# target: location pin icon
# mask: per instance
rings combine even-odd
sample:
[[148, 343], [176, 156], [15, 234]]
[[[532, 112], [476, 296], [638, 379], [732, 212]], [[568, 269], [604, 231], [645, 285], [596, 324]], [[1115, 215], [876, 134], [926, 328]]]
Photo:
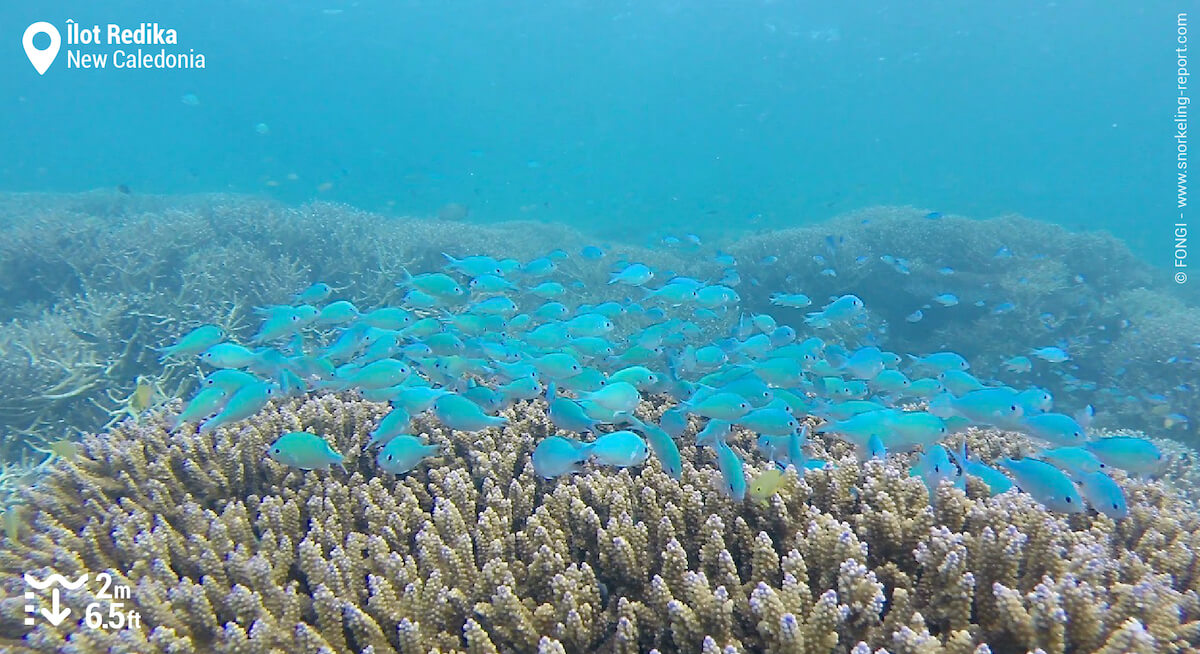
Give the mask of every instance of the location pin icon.
[[[25, 30], [22, 41], [24, 49], [31, 63], [40, 75], [44, 75], [57, 56], [61, 43], [61, 38], [57, 29], [48, 22], [40, 21], [32, 24]], [[50, 45], [44, 49], [39, 49], [34, 46], [33, 40], [35, 36], [42, 33], [50, 36]]]

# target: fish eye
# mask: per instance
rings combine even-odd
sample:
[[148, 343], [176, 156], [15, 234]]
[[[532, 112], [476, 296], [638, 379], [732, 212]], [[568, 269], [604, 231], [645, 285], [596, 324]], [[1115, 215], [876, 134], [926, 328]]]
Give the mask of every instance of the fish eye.
[[274, 448], [273, 453], [277, 455], [280, 454], [281, 454], [281, 449], [279, 448]]
[[1066, 503], [1070, 504], [1071, 502], [1072, 504], [1072, 498], [1068, 496], [1068, 497], [1065, 498]]
[[1115, 510], [1119, 510], [1119, 508], [1118, 504], [1114, 502], [1111, 507]]
[[393, 455], [389, 454], [387, 456], [387, 460], [390, 461], [394, 460], [393, 459]]

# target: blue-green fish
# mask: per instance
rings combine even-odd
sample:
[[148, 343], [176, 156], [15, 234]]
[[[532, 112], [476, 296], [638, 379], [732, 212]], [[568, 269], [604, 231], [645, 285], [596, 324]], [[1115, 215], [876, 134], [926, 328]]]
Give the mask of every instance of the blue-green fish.
[[333, 290], [331, 286], [325, 283], [319, 282], [312, 284], [303, 290], [292, 295], [295, 302], [307, 304], [316, 304], [324, 301], [332, 294]]
[[943, 351], [920, 357], [909, 355], [914, 367], [937, 374], [950, 370], [968, 370], [971, 366], [962, 356], [954, 352]]
[[238, 390], [247, 384], [260, 381], [254, 374], [235, 369], [219, 369], [204, 377], [200, 385], [205, 388], [217, 387], [226, 391], [230, 397]]
[[182, 424], [186, 422], [193, 422], [214, 415], [221, 410], [226, 402], [231, 397], [232, 392], [223, 387], [214, 385], [203, 387], [171, 422], [171, 431], [175, 430]]
[[306, 470], [326, 470], [332, 465], [343, 465], [343, 456], [337, 452], [321, 437], [309, 432], [298, 431], [283, 434], [269, 447], [268, 454], [272, 459], [282, 464]]
[[1080, 493], [1087, 502], [1099, 512], [1113, 519], [1120, 519], [1128, 516], [1128, 508], [1125, 495], [1122, 489], [1111, 477], [1100, 471], [1073, 473], [1072, 476], [1078, 483]]
[[609, 383], [600, 389], [582, 396], [581, 401], [596, 403], [615, 412], [632, 412], [637, 406], [641, 398], [639, 392], [635, 386], [626, 382], [618, 381]]
[[470, 277], [478, 277], [486, 274], [501, 276], [505, 273], [499, 261], [489, 256], [476, 255], [457, 259], [448, 254], [442, 253], [448, 262], [445, 269], [459, 272]]
[[631, 420], [635, 427], [643, 432], [650, 447], [654, 453], [665, 473], [677, 480], [682, 479], [682, 457], [677, 445], [669, 434], [659, 426], [652, 423], [647, 423], [631, 416]]
[[220, 326], [208, 324], [198, 327], [182, 337], [173, 345], [157, 348], [164, 360], [171, 357], [184, 357], [199, 354], [220, 343], [226, 336], [225, 332]]
[[705, 417], [727, 421], [734, 421], [745, 415], [751, 410], [751, 406], [740, 396], [732, 393], [720, 392], [709, 396], [694, 404], [690, 402], [681, 405], [687, 412]]
[[787, 410], [775, 407], [766, 407], [753, 410], [734, 421], [738, 425], [752, 431], [762, 434], [777, 436], [789, 435], [797, 431], [800, 427], [799, 421]]
[[579, 468], [579, 464], [587, 458], [588, 454], [585, 446], [577, 440], [558, 436], [549, 436], [538, 443], [532, 454], [532, 462], [535, 473], [539, 476], [548, 479], [577, 472]]
[[406, 269], [402, 268], [403, 279], [396, 285], [410, 288], [437, 298], [449, 299], [462, 297], [465, 293], [461, 286], [451, 277], [443, 273], [425, 273], [413, 276]]
[[411, 425], [411, 417], [407, 410], [401, 407], [395, 407], [381, 419], [376, 428], [370, 432], [370, 438], [367, 444], [368, 447], [381, 443], [385, 443], [398, 436], [408, 431]]
[[413, 319], [409, 312], [399, 307], [381, 307], [361, 316], [360, 322], [368, 326], [388, 330], [399, 330], [409, 326]]
[[964, 476], [973, 476], [979, 478], [987, 485], [992, 496], [1005, 492], [1014, 486], [1012, 481], [1003, 473], [980, 461], [971, 459], [968, 453], [965, 438], [955, 455], [955, 459]]
[[1012, 474], [1019, 489], [1031, 495], [1050, 510], [1065, 513], [1077, 513], [1085, 510], [1082, 498], [1071, 479], [1057, 468], [1048, 463], [1028, 458], [1017, 460], [1006, 458], [999, 461], [1000, 465]]
[[740, 502], [745, 499], [747, 488], [747, 483], [745, 475], [743, 462], [736, 452], [722, 440], [718, 440], [715, 447], [717, 454], [718, 466], [720, 470], [722, 479], [722, 491], [735, 501]]
[[479, 405], [464, 397], [454, 394], [448, 394], [436, 399], [433, 408], [433, 412], [442, 423], [452, 430], [468, 432], [480, 431], [489, 427], [507, 425], [508, 419], [504, 417], [495, 417], [485, 414]]
[[360, 317], [360, 313], [355, 305], [348, 301], [343, 301], [332, 302], [321, 309], [315, 322], [320, 325], [338, 325], [350, 322], [356, 320]]
[[278, 390], [272, 383], [257, 381], [244, 386], [229, 398], [222, 410], [201, 424], [199, 433], [208, 433], [223, 425], [230, 424], [251, 417], [264, 407], [269, 400], [276, 396]]
[[233, 343], [218, 343], [205, 350], [199, 357], [202, 362], [217, 368], [245, 368], [258, 360], [258, 354], [240, 345]]
[[1079, 446], [1068, 446], [1051, 449], [1045, 449], [1038, 453], [1037, 457], [1071, 473], [1099, 471], [1107, 467], [1096, 456], [1085, 447]]
[[1090, 441], [1085, 447], [1106, 465], [1140, 475], [1152, 475], [1160, 472], [1165, 462], [1163, 455], [1157, 446], [1145, 439], [1133, 437], [1112, 437]]
[[935, 497], [937, 488], [943, 480], [951, 481], [956, 487], [963, 488], [965, 481], [957, 467], [950, 460], [949, 452], [939, 444], [935, 444], [928, 449], [925, 454], [921, 455], [910, 471], [911, 476], [919, 476], [928, 488], [931, 499]]
[[1072, 417], [1058, 413], [1042, 413], [1021, 418], [1020, 425], [1030, 435], [1060, 446], [1072, 446], [1083, 445], [1087, 439], [1083, 429]]
[[632, 431], [622, 430], [604, 434], [600, 436], [593, 442], [584, 446], [585, 453], [601, 464], [619, 467], [628, 467], [642, 464], [649, 457], [649, 450], [644, 440], [639, 435]]
[[391, 439], [380, 451], [376, 457], [376, 461], [380, 468], [389, 473], [398, 475], [406, 473], [417, 467], [426, 458], [437, 455], [441, 449], [438, 445], [426, 444], [419, 438], [408, 434], [400, 434]]

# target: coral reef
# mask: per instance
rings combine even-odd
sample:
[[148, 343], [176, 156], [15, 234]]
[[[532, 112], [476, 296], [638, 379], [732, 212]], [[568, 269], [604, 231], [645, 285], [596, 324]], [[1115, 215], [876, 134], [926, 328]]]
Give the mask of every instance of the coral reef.
[[[324, 202], [292, 208], [252, 197], [221, 195], [159, 197], [98, 192], [73, 195], [0, 193], [0, 363], [0, 460], [27, 459], [26, 436], [34, 431], [49, 439], [95, 430], [128, 409], [112, 399], [130, 395], [138, 375], [150, 377], [172, 397], [188, 393], [194, 366], [187, 364], [161, 365], [155, 349], [200, 323], [215, 322], [244, 339], [252, 335], [253, 306], [288, 302], [292, 294], [316, 280], [328, 282], [365, 308], [397, 299], [402, 267], [428, 271], [445, 265], [444, 252], [459, 256], [485, 254], [530, 260], [566, 243], [584, 243], [584, 236], [561, 224], [514, 222], [493, 226], [413, 218], [390, 218]], [[642, 259], [680, 270], [698, 268], [677, 256], [626, 247]]]
[[[673, 481], [654, 464], [617, 473], [596, 470], [551, 482], [534, 478], [528, 456], [537, 440], [554, 431], [539, 400], [507, 408], [510, 425], [467, 435], [419, 418], [414, 431], [447, 448], [441, 457], [405, 477], [383, 476], [363, 448], [384, 407], [345, 395], [324, 395], [272, 405], [252, 421], [207, 434], [165, 432], [163, 417], [121, 423], [107, 434], [87, 436], [79, 459], [54, 462], [39, 483], [22, 493], [32, 527], [0, 548], [6, 598], [0, 605], [0, 644], [12, 651], [65, 652], [643, 652], [896, 652], [1024, 652], [1177, 652], [1200, 648], [1200, 518], [1193, 503], [1159, 482], [1124, 478], [1131, 515], [1118, 523], [1097, 514], [1052, 515], [1020, 492], [991, 497], [972, 481], [963, 492], [943, 484], [934, 501], [900, 456], [859, 465], [850, 457], [797, 479], [793, 470], [769, 502], [736, 504], [714, 490], [718, 477], [708, 451], [686, 446], [683, 481]], [[144, 627], [113, 632], [37, 626], [23, 639], [20, 573], [76, 575], [106, 571], [130, 587]], [[325, 435], [345, 457], [346, 470], [303, 472], [266, 460], [263, 449], [281, 433], [299, 428]], [[985, 460], [1028, 447], [1021, 436], [971, 429], [965, 436]], [[816, 452], [837, 457], [842, 443], [816, 441]], [[70, 606], [83, 606], [93, 598], [83, 590], [65, 596]], [[731, 445], [749, 450], [751, 434], [736, 429]], [[640, 411], [653, 418], [661, 408], [644, 401]]]

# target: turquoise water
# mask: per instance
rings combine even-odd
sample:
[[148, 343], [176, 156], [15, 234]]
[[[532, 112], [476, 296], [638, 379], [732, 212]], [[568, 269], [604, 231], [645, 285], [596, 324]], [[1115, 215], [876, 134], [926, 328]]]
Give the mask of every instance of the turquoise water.
[[[6, 3], [0, 10], [7, 46], [0, 61], [1, 190], [73, 191], [126, 185], [135, 193], [226, 191], [267, 194], [293, 204], [316, 197], [399, 214], [432, 214], [448, 202], [466, 205], [477, 220], [528, 218], [565, 221], [635, 241], [645, 232], [793, 225], [876, 204], [906, 204], [979, 218], [1013, 212], [1069, 226], [1110, 229], [1158, 264], [1169, 248], [1143, 225], [1173, 209], [1171, 108], [1175, 10], [1169, 2], [1105, 7], [1083, 2], [901, 3], [685, 2], [331, 2], [217, 2], [191, 7], [131, 2]], [[61, 58], [40, 78], [20, 49], [21, 28], [38, 19], [61, 25], [70, 18], [84, 24], [156, 22], [179, 30], [180, 49], [205, 53], [205, 70], [71, 70]]]

